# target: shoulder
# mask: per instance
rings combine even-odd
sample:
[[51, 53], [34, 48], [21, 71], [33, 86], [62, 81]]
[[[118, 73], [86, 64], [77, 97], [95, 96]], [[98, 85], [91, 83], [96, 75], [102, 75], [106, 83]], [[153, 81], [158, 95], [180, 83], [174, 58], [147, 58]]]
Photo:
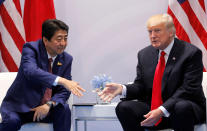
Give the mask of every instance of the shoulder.
[[61, 55], [60, 53], [60, 59], [62, 59], [66, 62], [67, 62], [71, 63], [73, 60], [72, 54], [71, 56], [69, 53], [68, 53], [64, 51]]
[[37, 49], [43, 44], [41, 38], [40, 40], [29, 42], [28, 42], [24, 44], [23, 49], [28, 48]]
[[150, 51], [154, 51], [157, 50], [153, 47], [152, 46], [152, 45], [150, 45], [140, 50], [139, 53], [145, 53]]
[[187, 53], [188, 55], [188, 53], [193, 54], [197, 52], [202, 53], [202, 52], [199, 48], [194, 45], [193, 46], [193, 42], [192, 44], [185, 41], [180, 40], [176, 38], [175, 39], [175, 43], [174, 41], [175, 46], [179, 47], [177, 49], [181, 51], [181, 49], [183, 53]]
[[156, 54], [157, 50], [158, 49], [156, 49], [151, 45], [148, 46], [142, 49], [138, 52], [138, 56], [140, 57], [144, 56], [142, 57], [148, 57], [146, 56], [152, 57], [150, 56]]

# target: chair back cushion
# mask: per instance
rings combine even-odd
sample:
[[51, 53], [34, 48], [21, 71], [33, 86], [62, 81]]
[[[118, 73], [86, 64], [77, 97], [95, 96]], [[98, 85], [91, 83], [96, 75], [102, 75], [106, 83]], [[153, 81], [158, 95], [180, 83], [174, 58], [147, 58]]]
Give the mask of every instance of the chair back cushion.
[[0, 75], [0, 85], [1, 83], [0, 89], [0, 93], [1, 91], [0, 96], [0, 104], [1, 104], [7, 92], [7, 91], [13, 82], [16, 77], [17, 73], [18, 72], [1, 72]]
[[203, 72], [203, 79], [202, 84], [204, 93], [206, 98], [207, 98], [207, 72]]

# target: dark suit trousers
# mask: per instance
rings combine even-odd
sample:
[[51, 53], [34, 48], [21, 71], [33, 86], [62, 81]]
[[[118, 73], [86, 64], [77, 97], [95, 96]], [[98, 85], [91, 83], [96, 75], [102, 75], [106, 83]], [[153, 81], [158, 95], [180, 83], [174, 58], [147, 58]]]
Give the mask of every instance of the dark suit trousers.
[[[152, 129], [150, 130], [157, 129], [162, 129], [171, 128], [175, 130], [176, 131], [193, 131], [194, 129], [194, 125], [200, 123], [204, 123], [205, 119], [205, 111], [201, 109], [195, 117], [193, 109], [191, 102], [182, 100], [175, 104], [174, 108], [173, 113], [171, 113], [169, 117], [163, 117], [162, 121], [158, 126], [148, 127], [144, 127], [140, 126], [140, 123], [145, 119], [144, 116], [146, 114], [150, 111], [150, 106], [147, 104], [143, 102], [137, 101], [123, 101], [118, 104], [116, 108], [116, 113], [124, 131], [144, 131], [144, 129]], [[196, 107], [200, 108], [199, 106]]]
[[[40, 121], [40, 122], [47, 123], [53, 123], [53, 125], [54, 131], [70, 131], [71, 125], [71, 112], [69, 108], [69, 105], [67, 104], [63, 105], [59, 104], [58, 105], [51, 109], [47, 117]], [[34, 112], [22, 113], [11, 112], [8, 114], [4, 114], [2, 115], [3, 119], [3, 121], [0, 125], [0, 131], [18, 131], [21, 127], [21, 125], [25, 123], [32, 122], [33, 120], [33, 118]]]

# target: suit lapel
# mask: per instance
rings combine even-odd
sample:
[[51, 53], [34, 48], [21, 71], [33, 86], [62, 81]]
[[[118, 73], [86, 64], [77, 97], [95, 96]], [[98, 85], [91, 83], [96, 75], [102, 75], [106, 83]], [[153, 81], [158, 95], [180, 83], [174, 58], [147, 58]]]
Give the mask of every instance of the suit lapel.
[[152, 52], [152, 57], [150, 58], [154, 58], [156, 55], [156, 58], [154, 59], [152, 59], [152, 66], [155, 72], [156, 68], [156, 67], [158, 63], [158, 61], [159, 57], [158, 59], [159, 55], [159, 49], [152, 48], [154, 49]]
[[169, 79], [170, 74], [174, 66], [177, 61], [177, 60], [181, 54], [182, 53], [179, 48], [180, 48], [178, 39], [175, 38], [174, 44], [170, 52], [165, 68], [162, 81], [162, 91], [163, 91], [167, 84], [168, 79]]
[[63, 58], [63, 54], [61, 54], [57, 56], [53, 64], [53, 69], [52, 67], [53, 74], [57, 74], [61, 73], [59, 72], [64, 64]]
[[39, 51], [40, 49], [40, 54], [39, 58], [40, 56], [40, 60], [42, 67], [43, 70], [48, 71], [48, 63], [49, 65], [48, 61], [48, 57], [47, 52], [45, 46], [42, 41], [43, 40], [38, 41], [40, 42], [39, 45], [40, 43], [39, 49], [40, 47]]

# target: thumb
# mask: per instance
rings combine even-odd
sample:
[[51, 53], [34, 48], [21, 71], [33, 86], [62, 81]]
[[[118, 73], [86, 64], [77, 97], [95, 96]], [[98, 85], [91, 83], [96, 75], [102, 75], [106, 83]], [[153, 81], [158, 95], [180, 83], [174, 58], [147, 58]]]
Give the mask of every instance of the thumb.
[[144, 117], [147, 118], [150, 116], [151, 112], [150, 112], [146, 114], [145, 113]]
[[36, 108], [32, 108], [32, 109], [29, 110], [31, 111], [36, 111]]
[[104, 86], [109, 87], [110, 87], [114, 86], [114, 83], [108, 83]]

